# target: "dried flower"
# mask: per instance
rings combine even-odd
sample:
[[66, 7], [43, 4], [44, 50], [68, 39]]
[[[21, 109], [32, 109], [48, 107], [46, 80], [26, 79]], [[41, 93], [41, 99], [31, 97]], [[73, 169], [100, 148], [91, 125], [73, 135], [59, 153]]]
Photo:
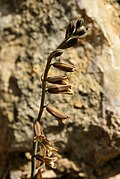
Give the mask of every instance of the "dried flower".
[[48, 92], [52, 94], [59, 94], [57, 93], [62, 94], [60, 93], [65, 94], [72, 94], [71, 86], [69, 85], [62, 85], [60, 86], [52, 86], [47, 89]]
[[46, 157], [47, 151], [47, 150], [44, 144], [41, 142], [39, 148], [39, 150], [37, 154], [38, 154], [44, 157], [45, 155]]
[[49, 154], [49, 152], [53, 153], [57, 153], [57, 149], [53, 146], [47, 138], [45, 138], [42, 143], [48, 151]]
[[34, 156], [37, 158], [35, 159], [39, 160], [49, 166], [53, 168], [57, 168], [55, 166], [55, 163], [57, 159], [57, 157], [53, 157], [45, 156], [44, 157], [38, 154]]
[[59, 84], [66, 85], [67, 84], [66, 81], [68, 79], [67, 76], [55, 76], [53, 77], [48, 77], [46, 80], [47, 82], [55, 84]]
[[60, 70], [67, 72], [73, 72], [75, 68], [73, 65], [59, 62], [56, 62], [52, 64], [54, 67]]
[[49, 106], [46, 106], [46, 110], [53, 116], [59, 120], [59, 122], [65, 123], [64, 122], [64, 120], [70, 117], [66, 115], [62, 112], [53, 107]]

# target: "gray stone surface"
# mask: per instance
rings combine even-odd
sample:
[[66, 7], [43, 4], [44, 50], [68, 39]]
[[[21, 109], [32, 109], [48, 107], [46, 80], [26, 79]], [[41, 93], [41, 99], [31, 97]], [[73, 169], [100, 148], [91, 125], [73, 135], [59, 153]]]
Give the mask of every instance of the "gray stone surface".
[[[65, 126], [60, 126], [56, 120], [45, 111], [42, 118], [43, 127], [46, 134], [50, 140], [57, 140], [56, 145], [62, 157], [58, 161], [57, 171], [45, 170], [43, 175], [47, 178], [53, 178], [56, 176], [60, 176], [64, 178], [68, 178], [111, 179], [119, 178], [120, 168], [119, 169], [120, 161], [120, 58], [120, 5], [117, 1], [107, 0], [96, 1], [86, 0], [88, 1], [80, 0], [68, 0], [55, 1], [51, 0], [39, 1], [35, 0], [17, 1], [9, 1], [0, 0], [0, 69], [1, 73], [0, 82], [0, 135], [0, 178], [29, 178], [30, 166], [30, 160], [27, 154], [32, 151], [32, 123], [37, 116], [39, 108], [41, 93], [41, 76], [46, 63], [46, 59], [49, 53], [54, 50], [64, 37], [66, 27], [70, 19], [79, 18], [84, 18], [86, 26], [88, 26], [88, 33], [79, 43], [75, 48], [65, 50], [64, 54], [60, 57], [61, 61], [75, 65], [76, 68], [74, 73], [68, 74], [69, 82], [72, 86], [74, 93], [72, 96], [62, 95], [46, 95], [46, 103], [50, 102], [71, 117], [66, 122]], [[52, 68], [49, 74], [52, 75], [61, 74], [61, 72]]]

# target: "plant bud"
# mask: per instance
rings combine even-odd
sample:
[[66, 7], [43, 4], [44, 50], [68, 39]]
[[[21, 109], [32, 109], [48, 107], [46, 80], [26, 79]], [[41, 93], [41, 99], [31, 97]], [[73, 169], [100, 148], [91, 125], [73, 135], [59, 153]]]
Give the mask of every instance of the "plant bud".
[[63, 50], [61, 49], [57, 49], [55, 50], [52, 52], [51, 52], [50, 56], [51, 58], [61, 56], [63, 52]]
[[34, 131], [36, 136], [39, 136], [43, 134], [43, 130], [39, 122], [37, 120], [34, 125]]
[[78, 42], [78, 38], [74, 37], [75, 38], [71, 38], [69, 41], [69, 39], [61, 44], [59, 47], [60, 49], [64, 49], [69, 48], [77, 44]]
[[76, 30], [80, 28], [83, 24], [84, 20], [82, 19], [78, 19], [76, 23]]
[[78, 37], [85, 35], [86, 31], [86, 29], [84, 28], [80, 29], [79, 30], [75, 32], [75, 36], [80, 36]]
[[59, 86], [52, 86], [47, 89], [48, 92], [53, 94], [62, 93], [67, 93], [71, 92], [71, 86], [69, 85], [63, 85]]
[[74, 67], [73, 65], [63, 63], [59, 62], [56, 62], [52, 64], [54, 67], [60, 70], [67, 72], [73, 72], [75, 68]]
[[65, 80], [69, 79], [66, 77], [68, 76], [55, 76], [53, 77], [49, 77], [45, 80], [47, 80], [47, 82], [55, 84], [59, 84], [66, 85], [67, 84]]
[[53, 107], [47, 106], [46, 109], [50, 114], [56, 118], [61, 120], [60, 122], [64, 122], [62, 120], [65, 119], [70, 118], [62, 112], [57, 110], [57, 109]]
[[75, 28], [73, 21], [72, 23], [71, 21], [67, 27], [65, 38], [67, 38], [71, 35], [72, 35], [73, 32]]

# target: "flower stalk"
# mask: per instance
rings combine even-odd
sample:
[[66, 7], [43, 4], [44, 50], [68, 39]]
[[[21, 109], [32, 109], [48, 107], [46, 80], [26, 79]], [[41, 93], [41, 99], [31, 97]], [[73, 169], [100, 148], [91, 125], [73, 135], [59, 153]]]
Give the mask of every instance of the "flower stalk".
[[[42, 92], [39, 111], [38, 115], [34, 123], [33, 127], [34, 131], [33, 146], [32, 167], [31, 172], [31, 179], [35, 179], [39, 176], [40, 179], [42, 179], [41, 169], [41, 165], [45, 163], [47, 165], [53, 167], [51, 168], [55, 168], [56, 156], [57, 149], [54, 148], [54, 147], [46, 137], [43, 131], [43, 129], [40, 123], [41, 123], [41, 119], [44, 109], [53, 116], [60, 122], [64, 122], [65, 120], [69, 118], [68, 116], [54, 107], [50, 106], [45, 106], [45, 96], [47, 91], [50, 94], [72, 94], [71, 87], [71, 85], [68, 85], [65, 80], [68, 78], [65, 76], [60, 76], [48, 77], [49, 69], [52, 67], [57, 68], [55, 69], [61, 70], [67, 72], [73, 72], [74, 70], [74, 66], [61, 62], [57, 62], [51, 63], [53, 58], [61, 56], [66, 48], [68, 48], [72, 47], [78, 43], [80, 37], [84, 35], [86, 33], [86, 29], [83, 25], [83, 19], [82, 19], [70, 22], [67, 28], [65, 38], [55, 50], [49, 54], [45, 68], [42, 80]], [[55, 84], [50, 87], [47, 87], [47, 83], [50, 83]], [[37, 166], [36, 162], [38, 161], [36, 160], [40, 161], [40, 166]]]

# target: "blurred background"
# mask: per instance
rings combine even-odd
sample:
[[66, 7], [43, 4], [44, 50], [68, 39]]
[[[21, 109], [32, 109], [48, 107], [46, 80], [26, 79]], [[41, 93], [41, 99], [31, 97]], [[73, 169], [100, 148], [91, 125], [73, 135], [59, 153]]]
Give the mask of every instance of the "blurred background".
[[[46, 59], [50, 52], [54, 50], [60, 43], [65, 35], [66, 27], [71, 19], [83, 18], [85, 22], [85, 26], [89, 28], [86, 36], [82, 38], [76, 47], [65, 50], [64, 54], [60, 58], [54, 59], [56, 60], [72, 64], [76, 67], [75, 72], [68, 74], [69, 82], [72, 86], [74, 93], [72, 96], [64, 95], [46, 95], [46, 101], [61, 109], [64, 113], [70, 116], [65, 125], [61, 126], [57, 121], [45, 111], [42, 117], [42, 124], [45, 133], [50, 141], [56, 141], [55, 145], [59, 152], [61, 157], [57, 162], [57, 169], [45, 168], [42, 169], [43, 179], [49, 179], [61, 178], [66, 179], [120, 179], [120, 1], [114, 0], [35, 0], [0, 0], [0, 93], [0, 179], [28, 179], [30, 174], [33, 131], [32, 126], [34, 120], [38, 115], [41, 93], [41, 76], [46, 63]], [[64, 73], [52, 68], [49, 74], [54, 75]]]

